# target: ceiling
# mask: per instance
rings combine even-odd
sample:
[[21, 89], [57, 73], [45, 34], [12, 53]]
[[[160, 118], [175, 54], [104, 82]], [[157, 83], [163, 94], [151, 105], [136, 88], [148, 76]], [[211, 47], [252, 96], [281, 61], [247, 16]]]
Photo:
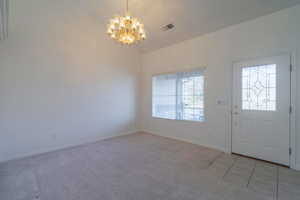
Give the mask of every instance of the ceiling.
[[[300, 3], [300, 0], [129, 0], [129, 9], [133, 15], [141, 19], [145, 26], [147, 33], [147, 40], [143, 41], [139, 46], [143, 52], [151, 51], [168, 45], [204, 34], [215, 31], [222, 28], [249, 20], [286, 8], [293, 6]], [[105, 17], [124, 12], [125, 0], [98, 0], [102, 3], [101, 9], [103, 15], [105, 12]], [[161, 27], [172, 22], [176, 28], [165, 32], [161, 30]]]
[[[262, 16], [277, 11], [281, 9], [290, 7], [300, 3], [300, 0], [129, 0], [129, 10], [133, 16], [140, 18], [145, 25], [147, 33], [147, 39], [137, 46], [144, 52], [148, 52], [178, 42], [221, 29], [228, 26], [236, 24]], [[110, 18], [117, 14], [124, 14], [126, 0], [38, 0], [31, 0], [37, 4], [42, 1], [48, 5], [45, 9], [53, 8], [53, 12], [58, 9], [62, 8], [75, 9], [77, 13], [93, 16], [99, 24], [106, 26]], [[22, 12], [22, 5], [26, 6], [25, 2], [21, 5], [19, 0], [11, 0], [11, 2], [20, 6], [15, 6], [18, 12]], [[162, 31], [162, 26], [173, 22], [175, 28], [168, 31]], [[56, 5], [54, 8], [52, 5]]]

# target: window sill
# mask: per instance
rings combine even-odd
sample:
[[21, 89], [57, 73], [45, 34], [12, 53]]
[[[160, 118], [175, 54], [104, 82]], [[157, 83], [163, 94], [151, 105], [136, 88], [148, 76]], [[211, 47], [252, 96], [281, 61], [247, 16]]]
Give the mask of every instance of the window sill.
[[184, 120], [172, 119], [159, 117], [151, 116], [153, 119], [167, 120], [172, 121], [184, 122], [199, 123], [205, 123], [206, 120], [204, 119], [203, 121], [189, 120]]

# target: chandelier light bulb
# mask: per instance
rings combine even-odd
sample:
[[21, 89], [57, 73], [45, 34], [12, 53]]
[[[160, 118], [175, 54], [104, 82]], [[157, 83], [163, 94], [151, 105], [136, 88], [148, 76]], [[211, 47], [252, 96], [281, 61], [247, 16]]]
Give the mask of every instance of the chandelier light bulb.
[[123, 44], [131, 44], [136, 43], [142, 40], [146, 39], [146, 34], [144, 28], [144, 26], [138, 19], [131, 16], [128, 11], [128, 0], [127, 1], [126, 12], [125, 16], [117, 16], [110, 20], [109, 24], [108, 25], [107, 34], [113, 39]]

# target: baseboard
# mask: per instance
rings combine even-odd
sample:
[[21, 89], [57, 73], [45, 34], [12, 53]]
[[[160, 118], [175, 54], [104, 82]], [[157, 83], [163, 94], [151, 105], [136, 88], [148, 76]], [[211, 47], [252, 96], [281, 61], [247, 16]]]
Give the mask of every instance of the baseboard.
[[172, 136], [161, 134], [160, 133], [147, 130], [142, 130], [139, 132], [150, 133], [148, 134], [158, 135], [162, 137], [173, 139], [189, 143], [194, 144], [205, 147], [215, 149], [226, 153], [225, 148], [224, 148], [217, 146], [209, 144], [204, 144], [198, 141], [195, 141], [184, 138], [176, 137], [177, 136]]
[[[140, 130], [140, 132], [148, 133], [150, 134], [157, 135], [163, 137], [177, 140], [193, 144], [200, 145], [206, 147], [211, 148], [222, 151], [228, 153], [225, 149], [226, 148], [222, 148], [214, 145], [207, 144], [204, 144], [198, 141], [193, 141], [185, 138], [181, 138], [174, 136], [170, 136], [162, 134], [158, 132], [155, 132], [147, 130]], [[300, 172], [300, 163], [296, 163], [294, 167], [292, 167], [292, 169], [297, 170], [299, 170]]]
[[45, 149], [27, 153], [19, 154], [18, 155], [11, 158], [7, 159], [0, 160], [0, 164], [6, 162], [21, 159], [38, 155], [52, 152], [65, 149], [72, 148], [88, 144], [97, 142], [103, 140], [112, 138], [122, 136], [133, 134], [138, 132], [140, 131], [135, 130], [133, 131], [125, 132], [112, 134], [108, 136], [103, 136], [96, 138], [90, 139], [83, 142], [76, 143], [70, 144], [66, 144], [58, 147]]

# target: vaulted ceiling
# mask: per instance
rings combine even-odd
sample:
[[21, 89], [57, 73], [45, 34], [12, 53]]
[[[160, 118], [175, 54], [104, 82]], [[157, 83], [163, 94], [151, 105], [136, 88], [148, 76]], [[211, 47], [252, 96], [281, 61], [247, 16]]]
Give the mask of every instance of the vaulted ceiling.
[[[147, 39], [137, 46], [144, 52], [151, 51], [181, 41], [221, 29], [228, 26], [236, 24], [278, 11], [278, 10], [290, 7], [300, 3], [300, 0], [129, 0], [129, 9], [133, 16], [140, 18], [145, 25], [147, 33]], [[50, 5], [46, 9], [53, 9], [54, 13], [56, 9], [63, 8], [73, 9], [78, 13], [95, 17], [100, 25], [106, 26], [109, 19], [113, 16], [119, 14], [124, 14], [126, 0], [30, 0], [36, 4]], [[162, 31], [162, 26], [173, 22], [175, 28], [168, 31]], [[17, 12], [22, 12], [22, 6], [15, 5]], [[15, 4], [20, 4], [22, 1], [14, 0], [9, 0]], [[25, 0], [23, 5], [30, 6], [26, 0], [26, 5]]]
[[[300, 0], [129, 0], [129, 8], [133, 15], [142, 19], [148, 34], [148, 39], [140, 44], [142, 51], [150, 51], [159, 48], [206, 33], [212, 32], [222, 28], [256, 18], [300, 3]], [[123, 12], [125, 0], [102, 0], [102, 11], [106, 17], [113, 14]], [[165, 32], [161, 30], [161, 27], [172, 22], [176, 28]]]

